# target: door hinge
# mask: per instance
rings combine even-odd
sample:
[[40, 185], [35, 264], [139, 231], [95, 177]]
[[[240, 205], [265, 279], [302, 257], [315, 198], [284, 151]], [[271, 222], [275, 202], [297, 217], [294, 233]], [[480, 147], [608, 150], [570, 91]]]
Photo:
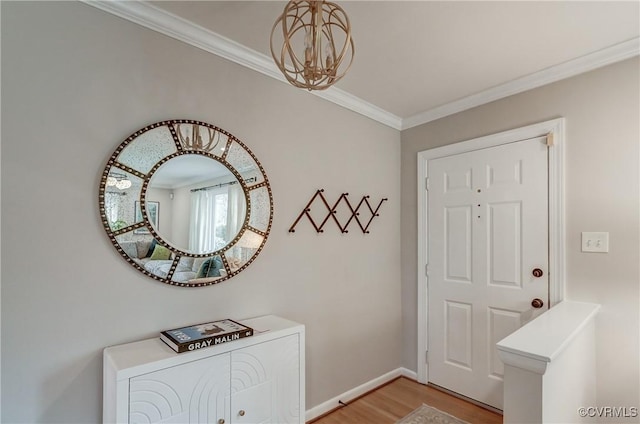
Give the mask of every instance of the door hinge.
[[425, 180], [425, 190], [428, 191], [429, 191], [429, 180], [428, 176]]
[[427, 363], [429, 362], [428, 355], [428, 350], [426, 350], [425, 353], [425, 362]]
[[425, 264], [425, 276], [429, 277], [428, 276], [428, 264]]
[[548, 147], [552, 147], [554, 144], [554, 134], [552, 133], [548, 133], [546, 137], [546, 144]]

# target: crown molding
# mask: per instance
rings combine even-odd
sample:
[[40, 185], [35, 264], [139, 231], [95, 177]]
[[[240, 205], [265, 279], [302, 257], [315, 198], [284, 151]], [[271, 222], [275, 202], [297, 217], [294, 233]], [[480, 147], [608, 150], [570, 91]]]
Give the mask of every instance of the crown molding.
[[339, 89], [334, 86], [324, 91], [315, 91], [311, 93], [343, 107], [365, 116], [387, 126], [397, 130], [402, 130], [402, 118], [393, 114], [343, 90]]
[[[193, 46], [278, 80], [289, 85], [284, 77], [271, 58], [230, 39], [143, 1], [103, 1], [79, 0], [86, 4]], [[400, 130], [402, 126], [401, 118], [336, 87], [332, 87], [323, 91], [311, 91], [310, 93], [395, 129]]]
[[554, 66], [542, 70], [472, 95], [406, 118], [402, 122], [402, 130], [408, 129], [417, 126], [500, 99], [558, 81], [608, 65], [640, 55], [640, 37], [638, 37]]
[[[323, 91], [311, 91], [310, 93], [397, 130], [404, 130], [420, 125], [491, 102], [605, 66], [636, 56], [640, 54], [640, 37], [638, 37], [514, 80], [403, 119], [358, 97], [336, 87], [332, 87]], [[289, 85], [271, 58], [232, 40], [144, 1], [107, 1], [79, 0], [84, 3], [198, 48], [278, 80]]]

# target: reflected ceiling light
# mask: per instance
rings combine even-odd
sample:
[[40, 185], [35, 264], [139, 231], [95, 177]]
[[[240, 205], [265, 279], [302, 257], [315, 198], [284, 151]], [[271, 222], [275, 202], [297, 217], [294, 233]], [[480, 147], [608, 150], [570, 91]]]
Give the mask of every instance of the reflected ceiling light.
[[132, 186], [132, 182], [128, 179], [126, 175], [117, 173], [112, 173], [107, 177], [106, 186], [114, 186], [117, 188], [122, 190], [130, 188]]
[[325, 1], [289, 1], [273, 26], [270, 40], [272, 57], [288, 82], [297, 87], [312, 90], [324, 90], [342, 78], [351, 66], [355, 50], [349, 20], [343, 9], [334, 3]]
[[126, 189], [131, 187], [132, 183], [130, 180], [124, 179], [126, 180], [121, 180], [117, 182], [115, 186], [119, 189]]

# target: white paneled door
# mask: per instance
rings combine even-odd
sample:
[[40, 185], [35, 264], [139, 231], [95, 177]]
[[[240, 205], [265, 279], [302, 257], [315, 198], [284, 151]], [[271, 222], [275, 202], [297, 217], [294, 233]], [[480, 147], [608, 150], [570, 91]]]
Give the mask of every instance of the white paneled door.
[[547, 148], [545, 136], [430, 160], [427, 165], [428, 177], [428, 380], [432, 383], [502, 410], [503, 392], [503, 367], [494, 344], [548, 308], [549, 295], [548, 278], [548, 195]]

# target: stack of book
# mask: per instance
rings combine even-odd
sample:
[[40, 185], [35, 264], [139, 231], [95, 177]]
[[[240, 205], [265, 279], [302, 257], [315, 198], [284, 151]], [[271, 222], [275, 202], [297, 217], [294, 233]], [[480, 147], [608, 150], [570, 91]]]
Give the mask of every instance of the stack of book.
[[223, 343], [236, 340], [253, 335], [253, 329], [230, 319], [222, 320], [199, 324], [170, 330], [162, 331], [160, 335], [161, 340], [178, 353], [186, 352], [217, 345]]

